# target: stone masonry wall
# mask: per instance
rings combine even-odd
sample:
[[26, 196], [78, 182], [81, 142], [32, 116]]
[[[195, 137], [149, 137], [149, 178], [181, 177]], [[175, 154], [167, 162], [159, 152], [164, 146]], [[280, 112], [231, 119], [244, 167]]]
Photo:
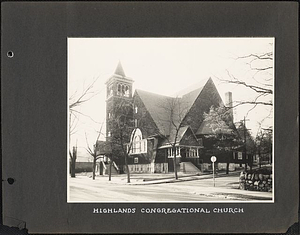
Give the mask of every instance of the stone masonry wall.
[[240, 189], [244, 190], [259, 191], [272, 192], [272, 183], [273, 177], [271, 169], [263, 168], [259, 169], [257, 169], [252, 171], [242, 172], [241, 172], [239, 180], [239, 183]]

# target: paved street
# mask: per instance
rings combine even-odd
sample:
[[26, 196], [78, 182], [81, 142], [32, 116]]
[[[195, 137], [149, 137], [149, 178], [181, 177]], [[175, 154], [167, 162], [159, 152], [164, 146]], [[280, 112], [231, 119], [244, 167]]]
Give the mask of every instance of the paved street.
[[174, 190], [174, 188], [167, 184], [162, 186], [161, 184], [149, 185], [128, 185], [106, 184], [103, 186], [95, 188], [92, 184], [88, 184], [90, 185], [71, 186], [70, 197], [71, 201], [135, 201], [195, 201], [204, 200], [208, 201], [210, 199], [206, 197], [199, 197], [198, 195], [194, 195], [188, 192]]
[[[213, 179], [209, 176], [202, 176], [182, 177], [178, 181], [170, 183], [157, 183], [153, 180], [151, 185], [143, 181], [144, 178], [140, 175], [133, 175], [131, 179], [131, 184], [126, 184], [126, 175], [121, 175], [113, 176], [110, 183], [107, 176], [97, 176], [95, 180], [84, 175], [80, 175], [75, 178], [69, 178], [70, 192], [69, 202], [107, 202], [111, 201], [126, 202], [143, 202], [159, 201], [163, 202], [170, 201], [188, 201], [192, 202], [199, 201], [236, 201], [271, 200], [272, 194], [270, 193], [262, 192], [246, 191], [238, 189], [238, 175], [229, 176], [216, 178], [215, 185], [213, 188]], [[165, 175], [164, 178], [167, 182], [166, 176], [173, 176], [171, 175]]]

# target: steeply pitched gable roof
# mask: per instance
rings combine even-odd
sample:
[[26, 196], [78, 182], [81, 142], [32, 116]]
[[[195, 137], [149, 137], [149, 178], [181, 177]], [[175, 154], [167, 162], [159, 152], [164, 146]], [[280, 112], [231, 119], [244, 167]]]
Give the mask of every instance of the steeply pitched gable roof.
[[[192, 142], [194, 143], [193, 146], [199, 145], [200, 147], [200, 143], [197, 140], [196, 136], [195, 135], [190, 127], [191, 126], [183, 126], [185, 127], [180, 127], [178, 131], [176, 140], [176, 144], [183, 144], [181, 143], [185, 136], [185, 139], [188, 138], [192, 137], [194, 141]], [[166, 148], [164, 147], [169, 146], [174, 143], [175, 137], [173, 138], [165, 139], [164, 139], [160, 145], [160, 148]], [[169, 135], [173, 135], [175, 136], [176, 132], [177, 131], [173, 129], [171, 134]], [[186, 132], [190, 132], [190, 134], [191, 135], [187, 136]]]
[[166, 134], [170, 131], [170, 120], [171, 114], [166, 107], [168, 107], [168, 106], [173, 98], [171, 97], [156, 94], [141, 90], [136, 89], [135, 91], [143, 102], [145, 106], [145, 107], [151, 116], [161, 133]]
[[102, 141], [98, 140], [96, 144], [97, 154], [103, 155], [110, 154], [112, 152], [111, 145], [110, 143], [106, 141]]
[[182, 96], [181, 100], [182, 104], [183, 104], [189, 109], [190, 109], [199, 95], [202, 90], [204, 86], [203, 86], [201, 87], [200, 87]]
[[[160, 95], [157, 94], [136, 89], [136, 93], [138, 94], [155, 123], [158, 128], [162, 134], [167, 135], [172, 135], [174, 127], [174, 125], [178, 127], [185, 116], [188, 112], [203, 89], [205, 85], [209, 79], [206, 79], [201, 82], [199, 87], [193, 90], [189, 89], [188, 93], [184, 94], [180, 97], [172, 97]], [[171, 123], [172, 120], [175, 123]]]

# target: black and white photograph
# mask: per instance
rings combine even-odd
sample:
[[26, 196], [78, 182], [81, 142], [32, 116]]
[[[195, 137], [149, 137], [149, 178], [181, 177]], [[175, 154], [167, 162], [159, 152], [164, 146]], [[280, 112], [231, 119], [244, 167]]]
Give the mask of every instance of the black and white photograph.
[[68, 38], [68, 177], [68, 203], [100, 202], [264, 202], [274, 202], [274, 184], [273, 163], [275, 157], [273, 153], [274, 83], [274, 38]]

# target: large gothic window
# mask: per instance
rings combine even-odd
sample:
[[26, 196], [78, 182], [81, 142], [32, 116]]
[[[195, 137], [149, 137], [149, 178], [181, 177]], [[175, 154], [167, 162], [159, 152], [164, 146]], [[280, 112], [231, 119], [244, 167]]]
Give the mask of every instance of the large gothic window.
[[[142, 137], [142, 133], [140, 129], [138, 128], [134, 130], [133, 131], [131, 135], [131, 139], [132, 141], [131, 145], [130, 154], [134, 154], [145, 153], [147, 152], [147, 139], [143, 139]], [[128, 148], [130, 145], [131, 144], [128, 144]]]
[[141, 136], [135, 136], [134, 142], [136, 146], [135, 145], [136, 149], [136, 152], [141, 152], [141, 140], [142, 140]]

